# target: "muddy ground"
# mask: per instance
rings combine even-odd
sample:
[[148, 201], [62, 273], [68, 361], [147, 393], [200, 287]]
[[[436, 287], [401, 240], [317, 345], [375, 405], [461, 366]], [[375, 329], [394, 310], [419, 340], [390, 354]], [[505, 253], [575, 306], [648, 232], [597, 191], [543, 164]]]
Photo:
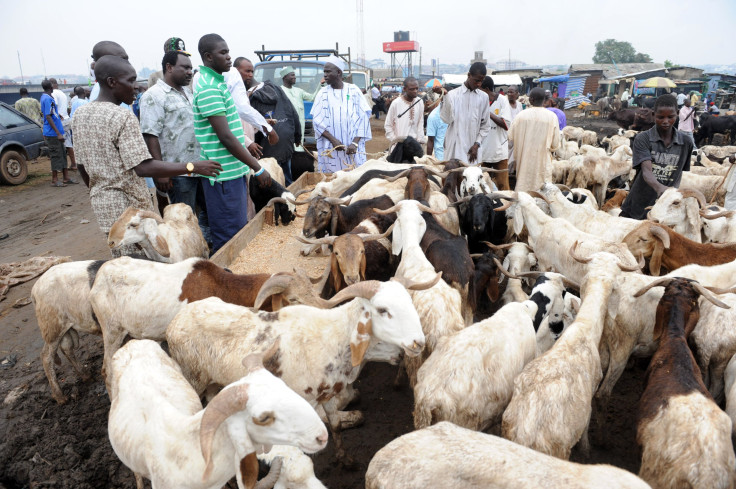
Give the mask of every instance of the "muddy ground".
[[[10, 307], [18, 300], [29, 296], [35, 280], [11, 288], [6, 300], [0, 303], [0, 358], [11, 357], [16, 363], [6, 368], [0, 365], [0, 489], [41, 488], [74, 489], [135, 487], [132, 473], [121, 464], [110, 447], [106, 430], [109, 403], [100, 374], [103, 344], [98, 336], [82, 336], [78, 356], [97, 375], [91, 383], [81, 383], [64, 359], [58, 371], [62, 389], [73, 398], [67, 405], [59, 406], [52, 399], [39, 357], [42, 344], [32, 305], [19, 308]], [[19, 187], [0, 186], [0, 234], [9, 233], [9, 238], [0, 241], [0, 263], [20, 261], [32, 256], [49, 254], [71, 256], [73, 260], [107, 258], [109, 254], [90, 207], [86, 188], [82, 185], [51, 189], [47, 159], [32, 164], [30, 181]], [[335, 466], [331, 444], [314, 458], [317, 476], [330, 488], [363, 488], [365, 469], [374, 453], [393, 439], [412, 430], [412, 391], [406, 386], [397, 390], [391, 387], [398, 368], [382, 364], [368, 364], [356, 385], [362, 396], [357, 406], [365, 415], [365, 425], [342, 433], [347, 449], [360, 465], [356, 471], [347, 471]], [[635, 442], [635, 406], [641, 391], [645, 365], [635, 364], [617, 385], [608, 415], [606, 430], [613, 444], [608, 448], [593, 447], [591, 462], [613, 464], [636, 472], [640, 457]], [[382, 121], [371, 120], [375, 139], [368, 146], [368, 152], [386, 149]], [[571, 117], [568, 123], [590, 128], [592, 124], [607, 125], [608, 121], [587, 119], [584, 125]]]

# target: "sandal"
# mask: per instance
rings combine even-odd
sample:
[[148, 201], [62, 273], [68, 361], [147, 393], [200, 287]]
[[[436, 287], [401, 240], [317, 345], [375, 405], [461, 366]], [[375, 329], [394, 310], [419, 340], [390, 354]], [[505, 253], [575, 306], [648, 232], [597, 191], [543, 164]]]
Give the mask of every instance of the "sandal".
[[79, 182], [73, 179], [70, 179], [62, 182], [65, 184], [78, 184]]
[[59, 181], [51, 183], [51, 187], [66, 187], [67, 185], [61, 181]]

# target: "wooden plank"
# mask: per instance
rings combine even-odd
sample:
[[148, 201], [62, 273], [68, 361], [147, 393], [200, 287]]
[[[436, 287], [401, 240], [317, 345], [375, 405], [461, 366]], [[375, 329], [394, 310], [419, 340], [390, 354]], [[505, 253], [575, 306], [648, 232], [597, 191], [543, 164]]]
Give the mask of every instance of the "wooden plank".
[[[220, 266], [227, 267], [238, 257], [240, 253], [256, 235], [260, 232], [267, 220], [267, 213], [271, 216], [269, 225], [273, 225], [273, 210], [270, 208], [265, 208], [257, 213], [255, 217], [232, 238], [214, 255], [209, 260]], [[298, 180], [288, 187], [288, 190], [294, 193], [304, 188], [326, 179], [324, 174], [310, 172], [302, 174]]]

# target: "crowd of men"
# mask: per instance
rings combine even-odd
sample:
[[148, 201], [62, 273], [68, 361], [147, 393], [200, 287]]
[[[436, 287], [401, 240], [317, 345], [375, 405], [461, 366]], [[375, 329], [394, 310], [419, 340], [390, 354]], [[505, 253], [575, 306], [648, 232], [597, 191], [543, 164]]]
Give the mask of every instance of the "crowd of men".
[[[137, 88], [137, 75], [123, 46], [109, 40], [95, 44], [92, 54], [96, 83], [90, 92], [79, 86], [71, 103], [52, 78], [44, 82], [40, 104], [22, 90], [16, 108], [42, 122], [51, 157], [53, 187], [77, 183], [67, 172], [77, 169], [90, 190], [91, 204], [102, 231], [106, 233], [128, 206], [154, 211], [149, 188], [154, 186], [172, 203], [185, 203], [198, 215], [203, 234], [215, 253], [248, 222], [248, 177], [262, 187], [271, 185], [271, 177], [257, 160], [262, 157], [274, 157], [283, 170], [287, 184], [291, 183], [291, 159], [295, 151], [303, 151], [305, 122], [304, 101], [314, 101], [311, 112], [317, 145], [318, 168], [323, 172], [333, 172], [366, 162], [365, 143], [371, 139], [370, 117], [386, 109], [376, 86], [367, 94], [343, 79], [345, 61], [332, 55], [324, 64], [322, 85], [312, 94], [296, 86], [296, 71], [288, 65], [279, 71], [281, 83], [255, 80], [253, 63], [241, 56], [232, 61], [226, 41], [218, 34], [208, 34], [199, 39], [198, 50], [203, 63], [196, 70], [181, 38], [166, 39], [160, 72], [152, 74], [145, 94]], [[440, 160], [456, 159], [501, 170], [494, 179], [498, 189], [510, 190], [509, 173], [515, 174], [515, 191], [537, 190], [551, 175], [551, 153], [559, 147], [566, 120], [555, 99], [540, 88], [530, 90], [526, 109], [521, 102], [517, 86], [497, 91], [483, 63], [473, 63], [460, 88], [433, 86], [425, 101], [419, 94], [419, 82], [413, 77], [405, 78], [401, 95], [391, 100], [383, 127], [392, 150], [388, 161], [413, 161], [412, 155], [434, 154]], [[656, 126], [636, 137], [633, 166], [639, 171], [622, 212], [636, 219], [666, 187], [676, 185], [692, 148], [692, 137], [673, 130], [679, 100], [669, 94], [655, 105]], [[690, 100], [684, 100], [678, 114], [684, 131], [694, 111], [688, 110]], [[136, 253], [135, 248], [113, 249], [113, 255]], [[72, 165], [67, 169], [67, 153]]]

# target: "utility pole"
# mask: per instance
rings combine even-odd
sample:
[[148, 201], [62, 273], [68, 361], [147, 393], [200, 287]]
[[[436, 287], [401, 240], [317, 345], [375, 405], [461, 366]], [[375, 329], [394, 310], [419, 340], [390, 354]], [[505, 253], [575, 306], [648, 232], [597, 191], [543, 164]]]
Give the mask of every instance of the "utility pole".
[[358, 61], [364, 69], [366, 62], [365, 53], [364, 19], [363, 0], [356, 0], [356, 19], [357, 27], [356, 31], [357, 41]]
[[19, 49], [17, 52], [19, 65], [21, 76], [23, 86], [24, 84], [25, 86], [24, 78], [22, 70], [21, 58], [20, 56]]
[[45, 59], [43, 54], [43, 50], [41, 48], [40, 52], [41, 52], [42, 61], [44, 68], [44, 77], [46, 80], [47, 76], [46, 67], [45, 63]]

